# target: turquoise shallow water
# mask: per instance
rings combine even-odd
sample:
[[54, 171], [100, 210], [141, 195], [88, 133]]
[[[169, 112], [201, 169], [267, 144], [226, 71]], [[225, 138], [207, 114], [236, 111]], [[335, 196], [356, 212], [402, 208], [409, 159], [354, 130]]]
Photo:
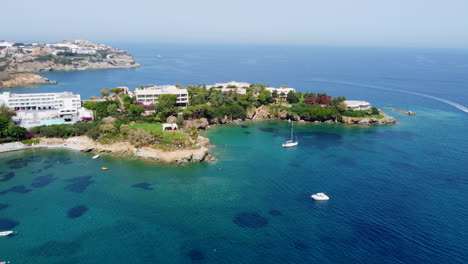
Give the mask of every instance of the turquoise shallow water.
[[[335, 50], [339, 58], [313, 50], [305, 51], [304, 59], [299, 58], [300, 51], [234, 49], [217, 57], [208, 48], [167, 48], [171, 53], [155, 50], [168, 63], [166, 68], [144, 56], [142, 69], [125, 71], [98, 71], [75, 73], [53, 73], [78, 89], [82, 84], [85, 93], [97, 92], [105, 85], [114, 85], [124, 72], [130, 81], [165, 78], [171, 84], [177, 78], [187, 82], [198, 73], [201, 79], [212, 74], [212, 79], [262, 80], [271, 75], [272, 84], [291, 83], [306, 90], [319, 86], [330, 93], [368, 100], [380, 107], [411, 108], [418, 116], [393, 115], [400, 121], [397, 125], [381, 127], [353, 127], [313, 124], [295, 126], [301, 146], [293, 149], [282, 149], [281, 144], [289, 134], [289, 123], [269, 121], [248, 122], [242, 126], [221, 126], [210, 129], [207, 134], [215, 146], [211, 150], [217, 158], [215, 163], [168, 166], [106, 156], [92, 161], [91, 155], [67, 150], [40, 150], [0, 154], [0, 229], [18, 230], [17, 236], [0, 239], [0, 260], [9, 260], [15, 263], [359, 263], [468, 263], [468, 206], [468, 180], [466, 175], [468, 160], [467, 115], [453, 106], [417, 95], [366, 87], [375, 85], [426, 93], [466, 105], [467, 69], [462, 67], [466, 53], [415, 51], [378, 51]], [[322, 191], [330, 195], [329, 202], [313, 202], [309, 194]], [[315, 54], [324, 66], [305, 60]], [[43, 91], [57, 89], [60, 85], [35, 88]], [[150, 48], [139, 47], [134, 53], [146, 53]], [[289, 62], [293, 70], [278, 69]], [[356, 84], [337, 83], [336, 80], [348, 80]], [[426, 60], [416, 58], [424, 53]], [[328, 64], [323, 58], [331, 56]], [[100, 171], [104, 165], [109, 171]]]

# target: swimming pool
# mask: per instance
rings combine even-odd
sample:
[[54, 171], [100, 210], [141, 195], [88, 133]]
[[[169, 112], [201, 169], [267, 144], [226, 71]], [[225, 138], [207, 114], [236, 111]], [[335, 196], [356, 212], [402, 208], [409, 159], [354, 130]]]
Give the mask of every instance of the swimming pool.
[[40, 120], [40, 124], [43, 125], [59, 125], [65, 123], [65, 120], [63, 119], [52, 119], [48, 120]]

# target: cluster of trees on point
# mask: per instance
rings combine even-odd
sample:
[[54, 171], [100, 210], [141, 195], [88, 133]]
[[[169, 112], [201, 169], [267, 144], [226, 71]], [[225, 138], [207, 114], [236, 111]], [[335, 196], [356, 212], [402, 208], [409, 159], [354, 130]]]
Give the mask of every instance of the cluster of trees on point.
[[27, 129], [16, 125], [12, 120], [12, 117], [15, 116], [15, 112], [9, 109], [9, 108], [2, 104], [0, 107], [0, 143], [5, 143], [10, 142], [17, 141], [29, 138], [35, 135], [28, 133]]
[[97, 139], [100, 134], [99, 127], [101, 122], [97, 121], [98, 122], [80, 122], [73, 124], [63, 124], [59, 125], [39, 126], [31, 128], [30, 131], [36, 135], [36, 136], [53, 137], [66, 138], [76, 136], [86, 135], [93, 139]]
[[[324, 93], [312, 93], [290, 92], [286, 94], [278, 94], [275, 90], [272, 94], [264, 88], [268, 87], [261, 84], [253, 84], [246, 88], [246, 94], [239, 94], [234, 91], [223, 92], [215, 88], [208, 89], [204, 86], [198, 86], [192, 85], [187, 87], [189, 95], [190, 106], [183, 108], [176, 106], [177, 96], [168, 94], [158, 96], [158, 104], [146, 106], [126, 94], [121, 88], [103, 89], [100, 94], [108, 100], [102, 101], [88, 101], [82, 104], [86, 108], [94, 111], [96, 119], [94, 122], [84, 122], [71, 125], [57, 125], [36, 127], [30, 130], [36, 134], [48, 137], [66, 137], [86, 135], [94, 139], [102, 139], [123, 138], [128, 139], [138, 145], [147, 144], [143, 142], [155, 142], [162, 138], [159, 132], [137, 131], [128, 128], [132, 122], [143, 123], [165, 122], [170, 115], [176, 117], [177, 123], [183, 126], [184, 120], [206, 118], [210, 121], [219, 120], [225, 117], [232, 119], [245, 119], [250, 108], [276, 103], [275, 108], [286, 110], [290, 114], [298, 115], [302, 120], [313, 121], [340, 120], [342, 116], [351, 116], [362, 117], [380, 114], [374, 106], [370, 111], [356, 111], [348, 110], [344, 97], [332, 97]], [[109, 117], [113, 117], [115, 121], [111, 123], [102, 121]], [[282, 102], [287, 102], [291, 107], [282, 106]], [[147, 110], [153, 113], [142, 115]], [[187, 128], [189, 133], [191, 128]]]

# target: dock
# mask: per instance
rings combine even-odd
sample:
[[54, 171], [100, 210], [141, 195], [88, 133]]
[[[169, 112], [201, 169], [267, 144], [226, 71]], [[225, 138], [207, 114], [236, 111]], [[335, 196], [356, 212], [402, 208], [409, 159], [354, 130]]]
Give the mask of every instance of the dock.
[[410, 115], [416, 115], [416, 113], [411, 111], [404, 110], [400, 110], [392, 108], [387, 108], [391, 111], [403, 114]]

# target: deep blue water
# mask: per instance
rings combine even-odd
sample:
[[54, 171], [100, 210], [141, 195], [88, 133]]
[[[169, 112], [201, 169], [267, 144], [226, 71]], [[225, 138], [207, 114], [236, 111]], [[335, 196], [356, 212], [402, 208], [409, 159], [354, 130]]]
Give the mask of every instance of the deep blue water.
[[[158, 165], [135, 160], [107, 157], [92, 161], [90, 154], [59, 150], [14, 152], [0, 155], [0, 229], [18, 230], [16, 237], [0, 238], [0, 260], [9, 260], [13, 263], [381, 263], [468, 263], [468, 173], [468, 114], [448, 103], [454, 102], [468, 107], [468, 51], [456, 50], [380, 49], [307, 47], [123, 45], [116, 43], [117, 47], [129, 50], [143, 66], [138, 69], [56, 73], [46, 73], [48, 78], [60, 81], [59, 85], [14, 89], [22, 92], [67, 90], [81, 93], [85, 98], [99, 93], [101, 89], [124, 85], [132, 88], [148, 84], [202, 84], [234, 80], [265, 83], [274, 86], [286, 84], [301, 91], [316, 91], [369, 101], [380, 108], [392, 107], [416, 111], [416, 117], [392, 113], [399, 121], [397, 125], [381, 127], [352, 127], [310, 124], [295, 127], [301, 145], [294, 149], [281, 149], [280, 144], [289, 134], [288, 124], [283, 122], [250, 122], [243, 126], [214, 127], [206, 133], [216, 146], [212, 150], [218, 160], [214, 163], [177, 166]], [[322, 190], [332, 198], [327, 202], [313, 202], [309, 195]], [[109, 171], [100, 171], [101, 166], [109, 167]]]

